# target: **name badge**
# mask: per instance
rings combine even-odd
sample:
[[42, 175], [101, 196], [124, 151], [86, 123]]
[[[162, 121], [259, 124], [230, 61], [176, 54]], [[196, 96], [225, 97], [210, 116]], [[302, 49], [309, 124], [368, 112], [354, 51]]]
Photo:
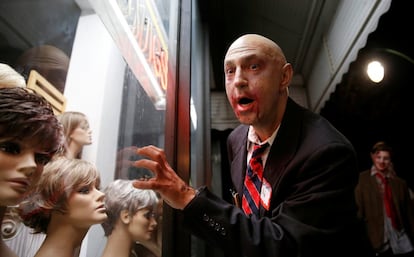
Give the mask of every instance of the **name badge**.
[[263, 182], [262, 184], [260, 197], [261, 199], [261, 205], [267, 210], [269, 210], [270, 206], [270, 201], [272, 193], [272, 189], [270, 185], [267, 181], [267, 180], [263, 178]]

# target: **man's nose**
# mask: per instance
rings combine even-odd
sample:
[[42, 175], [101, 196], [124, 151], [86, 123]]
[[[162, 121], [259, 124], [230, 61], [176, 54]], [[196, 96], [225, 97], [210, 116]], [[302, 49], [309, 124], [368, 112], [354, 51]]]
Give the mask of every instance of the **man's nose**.
[[245, 75], [245, 74], [242, 69], [238, 68], [239, 69], [236, 69], [234, 77], [234, 85], [237, 87], [243, 87], [247, 85], [248, 83], [248, 81]]

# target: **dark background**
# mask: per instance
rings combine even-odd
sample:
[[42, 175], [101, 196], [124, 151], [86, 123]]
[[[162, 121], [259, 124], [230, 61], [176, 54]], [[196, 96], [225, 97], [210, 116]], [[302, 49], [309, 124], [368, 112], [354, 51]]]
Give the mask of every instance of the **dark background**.
[[[412, 28], [412, 15], [410, 11], [409, 2], [394, 0], [388, 12], [381, 17], [377, 29], [368, 38], [366, 46], [360, 50], [357, 60], [350, 65], [349, 72], [344, 75], [342, 80], [321, 111], [322, 115], [330, 121], [352, 142], [357, 152], [361, 171], [370, 168], [371, 162], [369, 154], [373, 144], [379, 141], [385, 141], [393, 147], [394, 151], [393, 161], [397, 174], [408, 181], [409, 187], [414, 188], [414, 171], [411, 165], [411, 160], [414, 156], [413, 147], [414, 142], [413, 137], [412, 113], [413, 109], [413, 84], [414, 64], [398, 55], [386, 52], [383, 48], [392, 49], [412, 59], [414, 55], [414, 41], [411, 34]], [[384, 62], [385, 72], [384, 80], [380, 83], [376, 84], [368, 80], [365, 70], [366, 64], [376, 55]]]

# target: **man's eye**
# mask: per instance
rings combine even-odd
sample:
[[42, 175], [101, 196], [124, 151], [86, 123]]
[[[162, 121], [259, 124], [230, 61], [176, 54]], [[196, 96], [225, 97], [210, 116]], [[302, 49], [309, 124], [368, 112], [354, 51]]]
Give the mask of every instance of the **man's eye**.
[[4, 143], [0, 143], [0, 150], [9, 154], [11, 154], [15, 155], [20, 154], [21, 150], [21, 148], [19, 144], [18, 143], [10, 142], [2, 142]]
[[46, 165], [51, 159], [51, 158], [50, 154], [38, 153], [36, 153], [35, 156], [35, 160], [36, 164], [41, 165]]
[[225, 70], [225, 74], [233, 74], [234, 73], [234, 69], [230, 68], [229, 68]]
[[250, 64], [250, 69], [254, 70], [258, 69], [259, 65], [257, 64], [252, 64], [251, 66]]

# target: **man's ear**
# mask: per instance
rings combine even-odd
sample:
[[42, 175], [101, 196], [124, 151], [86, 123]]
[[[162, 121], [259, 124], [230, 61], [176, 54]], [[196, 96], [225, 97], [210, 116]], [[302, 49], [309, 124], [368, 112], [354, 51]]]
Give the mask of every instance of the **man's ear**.
[[280, 89], [282, 91], [286, 91], [290, 84], [293, 76], [293, 69], [291, 64], [289, 63], [287, 63], [283, 66], [282, 71], [282, 75]]
[[127, 224], [129, 224], [130, 220], [130, 216], [128, 210], [122, 210], [120, 214], [120, 221], [121, 219], [122, 223]]

